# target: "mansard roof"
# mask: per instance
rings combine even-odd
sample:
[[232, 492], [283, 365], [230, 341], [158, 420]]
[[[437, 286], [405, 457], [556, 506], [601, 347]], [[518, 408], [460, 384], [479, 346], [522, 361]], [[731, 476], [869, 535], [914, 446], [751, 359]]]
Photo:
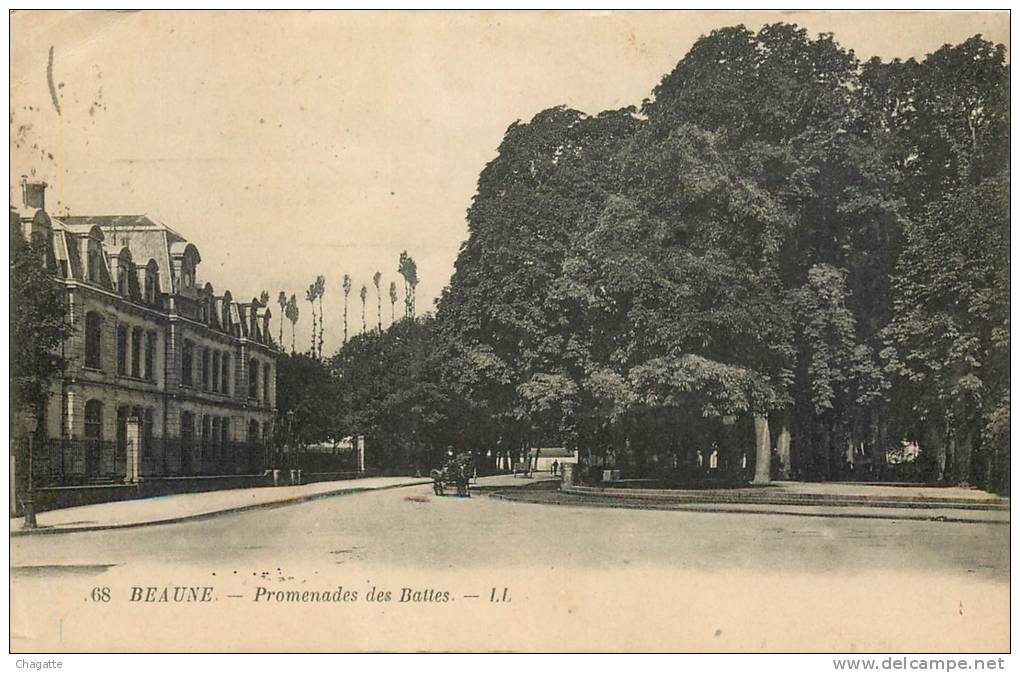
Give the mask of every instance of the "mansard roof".
[[[179, 233], [154, 217], [142, 215], [68, 215], [60, 217], [48, 216], [53, 236], [53, 251], [61, 277], [87, 282], [87, 238], [99, 245], [100, 285], [110, 291], [116, 292], [111, 265], [112, 259], [126, 260], [140, 270], [154, 265], [158, 275], [158, 295], [180, 295], [179, 279], [174, 271], [174, 261], [179, 265], [182, 259], [196, 266], [202, 260], [198, 248]], [[254, 311], [250, 304], [240, 305], [234, 302], [229, 290], [218, 296], [214, 294], [211, 284], [196, 282], [197, 291], [178, 304], [178, 310], [192, 319], [201, 319], [201, 309], [192, 316], [186, 306], [201, 307], [195, 300], [200, 296], [211, 305], [206, 317], [210, 328], [222, 330], [221, 318], [225, 312], [231, 321], [226, 330], [235, 336], [244, 336], [262, 343], [273, 343], [262, 334], [261, 325], [255, 324], [255, 334], [250, 334], [248, 317]], [[24, 222], [32, 222], [43, 210], [19, 211], [12, 208]], [[158, 306], [165, 307], [162, 299], [157, 299]]]

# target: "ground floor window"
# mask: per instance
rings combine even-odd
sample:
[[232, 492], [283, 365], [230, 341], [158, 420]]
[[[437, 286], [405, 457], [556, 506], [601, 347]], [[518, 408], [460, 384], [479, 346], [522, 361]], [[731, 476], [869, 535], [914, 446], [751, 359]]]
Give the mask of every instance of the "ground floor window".
[[88, 400], [85, 405], [84, 436], [88, 439], [94, 439], [101, 440], [103, 436], [102, 421], [103, 407], [102, 402], [95, 400]]

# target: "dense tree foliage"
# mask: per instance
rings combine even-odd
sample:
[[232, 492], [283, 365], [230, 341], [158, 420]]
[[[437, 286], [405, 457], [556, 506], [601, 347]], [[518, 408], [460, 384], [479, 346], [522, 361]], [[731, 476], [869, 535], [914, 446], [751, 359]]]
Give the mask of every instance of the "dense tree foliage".
[[[420, 468], [450, 445], [506, 467], [532, 446], [564, 445], [579, 449], [587, 465], [616, 464], [632, 474], [683, 474], [711, 451], [734, 478], [914, 478], [1008, 488], [1009, 395], [1008, 74], [1004, 48], [976, 37], [918, 60], [862, 63], [830, 35], [811, 36], [793, 25], [777, 24], [752, 31], [737, 25], [704, 36], [640, 106], [590, 115], [556, 106], [509, 127], [493, 160], [483, 169], [467, 216], [469, 233], [434, 317], [413, 318], [417, 269], [404, 253], [405, 320], [351, 340], [327, 365], [341, 397], [338, 427], [381, 438], [387, 461]], [[909, 469], [886, 460], [906, 443], [919, 444], [922, 458]]]
[[[9, 244], [10, 314], [10, 382], [11, 410], [15, 417], [33, 418], [39, 428], [44, 428], [43, 421], [50, 378], [59, 372], [62, 363], [59, 346], [70, 330], [64, 319], [63, 295], [53, 276], [55, 264], [52, 251], [52, 242], [41, 237], [28, 242], [22, 233], [19, 215], [12, 211], [10, 219]], [[35, 217], [47, 217], [43, 212]]]

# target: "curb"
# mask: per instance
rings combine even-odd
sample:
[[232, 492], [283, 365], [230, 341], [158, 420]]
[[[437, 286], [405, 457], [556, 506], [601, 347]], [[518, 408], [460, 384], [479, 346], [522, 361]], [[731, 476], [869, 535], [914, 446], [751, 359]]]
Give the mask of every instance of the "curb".
[[225, 515], [263, 509], [275, 508], [312, 501], [325, 498], [364, 492], [381, 491], [427, 484], [431, 484], [432, 480], [421, 480], [412, 482], [374, 488], [360, 487], [346, 488], [306, 495], [228, 508], [221, 510], [148, 521], [75, 527], [71, 528], [58, 526], [8, 531], [11, 537], [64, 534], [135, 528], [165, 525], [209, 519]]
[[716, 504], [794, 506], [899, 508], [912, 509], [954, 509], [976, 511], [1010, 511], [1010, 504], [1001, 502], [975, 501], [960, 499], [928, 500], [891, 496], [828, 496], [812, 494], [785, 494], [726, 497], [720, 494], [673, 494], [661, 492], [643, 492], [639, 489], [602, 489], [587, 487], [570, 486], [560, 490], [564, 493], [584, 497], [620, 498], [630, 500], [642, 500], [680, 504]]
[[[613, 496], [608, 497], [601, 501], [590, 499], [575, 493], [568, 494], [576, 497], [573, 501], [550, 501], [530, 498], [508, 493], [494, 492], [486, 494], [491, 498], [512, 502], [570, 507], [583, 507], [648, 510], [653, 511], [680, 511], [706, 513], [728, 513], [828, 518], [870, 519], [1004, 525], [1010, 525], [1010, 520], [983, 519], [937, 515], [886, 513], [841, 512], [836, 508], [830, 512], [812, 512], [787, 509], [750, 509], [746, 506], [764, 505], [768, 503], [740, 503], [719, 503], [718, 507], [709, 503], [687, 503], [648, 499], [643, 502], [636, 502], [637, 499], [609, 501]], [[826, 505], [802, 505], [801, 506], [825, 507]], [[882, 509], [875, 505], [870, 505], [871, 509]]]

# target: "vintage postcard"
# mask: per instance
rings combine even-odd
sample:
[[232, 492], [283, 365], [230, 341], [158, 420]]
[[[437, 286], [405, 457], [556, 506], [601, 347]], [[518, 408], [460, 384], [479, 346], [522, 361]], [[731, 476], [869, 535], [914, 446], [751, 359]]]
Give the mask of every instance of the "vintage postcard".
[[831, 653], [837, 669], [861, 652], [889, 670], [940, 668], [938, 654], [966, 655], [969, 669], [1000, 669], [1010, 646], [1009, 12], [483, 11], [12, 11], [10, 26], [10, 651], [41, 668], [41, 654], [105, 652], [752, 652]]

